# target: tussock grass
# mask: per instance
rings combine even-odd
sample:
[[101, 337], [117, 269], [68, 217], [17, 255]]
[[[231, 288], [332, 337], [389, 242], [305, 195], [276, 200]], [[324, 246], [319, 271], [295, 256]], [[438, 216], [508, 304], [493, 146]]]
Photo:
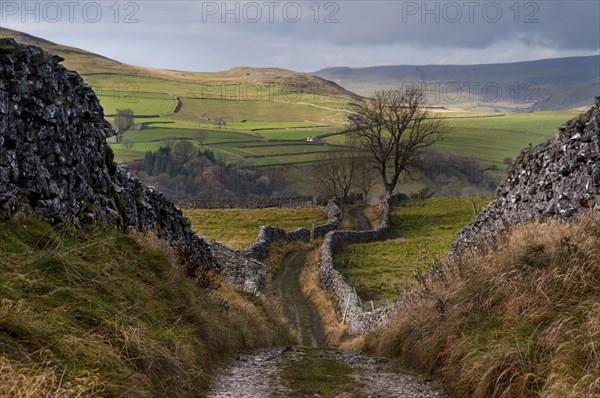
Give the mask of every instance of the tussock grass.
[[254, 296], [240, 293], [221, 281], [218, 275], [211, 276], [212, 285], [202, 288], [184, 275], [167, 245], [149, 236], [133, 233], [125, 235], [106, 227], [95, 227], [88, 230], [58, 229], [26, 216], [18, 215], [0, 220], [0, 397], [194, 397], [202, 395], [214, 367], [237, 352], [275, 344], [286, 344], [292, 339], [286, 327], [272, 314], [269, 304]]
[[450, 389], [459, 397], [600, 397], [600, 362], [598, 356], [600, 345], [600, 213], [585, 214], [579, 221], [568, 224], [556, 221], [529, 224], [511, 231], [498, 246], [466, 254], [446, 265], [442, 276], [422, 282], [400, 315], [383, 331], [369, 339], [369, 347], [379, 353], [394, 356], [425, 371], [439, 374]]

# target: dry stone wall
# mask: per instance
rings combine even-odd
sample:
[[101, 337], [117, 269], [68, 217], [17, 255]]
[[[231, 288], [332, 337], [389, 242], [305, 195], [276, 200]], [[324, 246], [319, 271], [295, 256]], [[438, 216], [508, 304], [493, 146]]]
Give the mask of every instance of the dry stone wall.
[[364, 311], [361, 306], [357, 295], [353, 288], [349, 285], [342, 274], [334, 268], [333, 258], [335, 249], [343, 244], [366, 243], [385, 239], [389, 228], [389, 208], [391, 197], [386, 197], [381, 204], [381, 222], [378, 228], [372, 230], [362, 231], [345, 230], [328, 232], [321, 247], [321, 257], [319, 270], [321, 287], [330, 294], [336, 303], [343, 320], [347, 325], [350, 333], [357, 334], [364, 334], [386, 323], [390, 318], [392, 312], [390, 308], [386, 307], [377, 308], [373, 311]]
[[215, 243], [211, 245], [212, 252], [218, 262], [222, 267], [222, 275], [227, 282], [247, 292], [254, 293], [259, 293], [263, 292], [266, 286], [266, 266], [262, 263], [252, 258], [248, 258], [238, 251], [219, 243]]
[[[175, 204], [180, 207], [186, 209], [220, 209], [239, 208], [246, 209], [280, 207], [309, 206], [325, 206], [330, 201], [329, 197], [321, 196], [306, 196], [263, 197], [238, 198], [226, 199], [218, 199], [176, 200]], [[345, 204], [350, 204], [362, 199], [362, 194], [358, 193], [351, 193], [343, 199]]]
[[312, 238], [318, 238], [323, 236], [328, 232], [336, 228], [340, 222], [341, 212], [335, 200], [329, 200], [325, 209], [325, 213], [328, 219], [327, 223], [313, 227], [312, 232], [305, 228], [299, 228], [293, 231], [288, 232], [278, 227], [272, 226], [260, 226], [258, 231], [257, 238], [247, 247], [240, 252], [246, 257], [258, 260], [264, 259], [268, 254], [269, 248], [271, 243], [277, 241], [289, 242], [298, 240], [307, 242]]
[[246, 248], [241, 251], [244, 256], [258, 260], [264, 259], [268, 254], [270, 244], [275, 241], [292, 241], [301, 240], [307, 242], [310, 240], [310, 231], [305, 228], [299, 228], [293, 231], [289, 232], [278, 227], [270, 226], [260, 226], [256, 239]]
[[319, 225], [313, 226], [312, 231], [312, 237], [316, 239], [325, 236], [328, 232], [332, 231], [337, 228], [337, 227], [341, 221], [342, 212], [335, 200], [328, 200], [325, 212], [328, 219], [326, 223]]
[[235, 208], [250, 209], [259, 208], [282, 207], [307, 206], [322, 204], [322, 199], [311, 196], [290, 196], [288, 197], [261, 197], [249, 198], [227, 199], [184, 200], [175, 201], [176, 204], [182, 208], [189, 209], [226, 209]]

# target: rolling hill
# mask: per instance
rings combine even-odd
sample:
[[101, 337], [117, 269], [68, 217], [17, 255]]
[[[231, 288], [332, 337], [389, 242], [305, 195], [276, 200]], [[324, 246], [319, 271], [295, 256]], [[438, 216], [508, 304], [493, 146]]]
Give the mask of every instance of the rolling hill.
[[[224, 163], [269, 168], [302, 167], [318, 160], [323, 151], [338, 150], [346, 144], [345, 134], [347, 116], [363, 98], [322, 77], [282, 69], [237, 67], [222, 72], [194, 72], [157, 69], [128, 65], [91, 52], [58, 44], [20, 32], [0, 28], [0, 37], [12, 37], [23, 43], [35, 45], [65, 58], [63, 65], [79, 72], [96, 93], [109, 121], [119, 109], [131, 109], [140, 130], [125, 131], [121, 142], [111, 141], [117, 163], [127, 163], [142, 160], [148, 151], [153, 152], [175, 140], [189, 140], [199, 149], [209, 149]], [[552, 131], [575, 114], [569, 111], [554, 112], [510, 113], [515, 105], [507, 102], [488, 104], [453, 103], [448, 108], [475, 107], [467, 112], [456, 109], [452, 112], [441, 110], [440, 116], [447, 117], [453, 132], [446, 141], [435, 146], [435, 150], [466, 156], [476, 156], [485, 167], [505, 168], [505, 158], [516, 158], [521, 148], [544, 141], [552, 135]], [[458, 67], [450, 66], [422, 67], [401, 66], [357, 69], [343, 68], [330, 69], [322, 74], [356, 89], [388, 87], [386, 82], [399, 82], [399, 76], [410, 81], [441, 81], [458, 75]], [[547, 86], [554, 81], [569, 82], [580, 80], [579, 84], [563, 84], [559, 90], [538, 105], [552, 108], [556, 102], [572, 102], [595, 87], [585, 79], [593, 74], [589, 56], [574, 63], [577, 73], [568, 70], [569, 61], [563, 59], [561, 68], [555, 61], [545, 71]], [[541, 66], [533, 63], [527, 73], [511, 64], [500, 64], [493, 67], [477, 65], [459, 75], [472, 81], [495, 79], [504, 83], [541, 75]], [[322, 142], [306, 142], [309, 136], [323, 136]], [[311, 193], [309, 182], [295, 193]], [[588, 105], [589, 101], [580, 100], [582, 105]], [[226, 124], [215, 124], [222, 119]], [[380, 86], [371, 86], [374, 80]]]
[[202, 84], [224, 84], [247, 83], [295, 86], [306, 91], [318, 93], [319, 92], [349, 100], [355, 100], [359, 97], [333, 82], [324, 79], [311, 74], [276, 68], [263, 68], [235, 67], [225, 71], [217, 72], [196, 72], [156, 69], [125, 64], [98, 54], [80, 49], [59, 44], [21, 32], [5, 28], [0, 28], [0, 38], [10, 37], [21, 43], [38, 46], [46, 51], [60, 56], [65, 59], [63, 63], [67, 68], [74, 70], [83, 76], [99, 74], [114, 74], [166, 80], [176, 82]]
[[[77, 71], [95, 91], [110, 121], [118, 109], [132, 109], [134, 121], [142, 126], [142, 130], [125, 132], [125, 137], [134, 144], [125, 146], [113, 141], [112, 146], [118, 162], [126, 162], [143, 159], [147, 151], [155, 151], [163, 144], [163, 138], [194, 140], [200, 130], [209, 134], [204, 144], [228, 162], [261, 165], [277, 165], [315, 160], [315, 153], [331, 148], [323, 144], [316, 144], [310, 147], [294, 145], [310, 136], [315, 136], [343, 130], [347, 115], [361, 97], [332, 82], [310, 74], [275, 68], [236, 67], [220, 72], [195, 72], [157, 69], [128, 65], [88, 51], [58, 44], [21, 32], [0, 27], [0, 37], [11, 37], [21, 43], [34, 45], [64, 58], [63, 64], [68, 68]], [[249, 148], [257, 144], [262, 147], [260, 153]], [[271, 149], [267, 148], [269, 141], [276, 141]], [[227, 125], [216, 124], [223, 120]]]
[[583, 56], [510, 63], [470, 65], [425, 65], [421, 66], [407, 65], [379, 66], [360, 68], [337, 67], [324, 69], [313, 74], [335, 82], [356, 93], [367, 96], [376, 90], [413, 83], [419, 84], [429, 92], [428, 98], [432, 103], [464, 109], [500, 111], [521, 110], [560, 110], [577, 108], [589, 105], [595, 96], [600, 95], [600, 56]]

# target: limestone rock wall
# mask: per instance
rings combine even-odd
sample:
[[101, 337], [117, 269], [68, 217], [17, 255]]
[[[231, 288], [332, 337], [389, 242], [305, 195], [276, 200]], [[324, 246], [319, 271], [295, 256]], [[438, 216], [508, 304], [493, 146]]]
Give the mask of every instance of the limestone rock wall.
[[457, 253], [467, 248], [474, 247], [485, 241], [493, 240], [495, 236], [509, 227], [528, 221], [553, 217], [569, 220], [576, 218], [580, 213], [600, 205], [600, 97], [596, 97], [596, 104], [561, 127], [558, 136], [541, 145], [524, 150], [510, 168], [507, 179], [497, 190], [491, 203], [481, 212], [473, 223], [461, 230], [453, 246], [453, 253]]
[[254, 293], [259, 293], [263, 292], [266, 286], [266, 266], [262, 263], [252, 258], [247, 257], [243, 255], [238, 251], [219, 243], [215, 243], [211, 245], [211, 249], [217, 261], [222, 267], [222, 275], [227, 282], [247, 292]]
[[201, 277], [203, 270], [220, 268], [212, 255], [207, 242], [193, 233], [190, 224], [179, 209], [159, 192], [145, 186], [123, 168], [118, 168], [113, 161], [113, 155], [105, 140], [115, 133], [104, 119], [103, 111], [95, 94], [77, 73], [65, 69], [60, 63], [63, 59], [46, 53], [37, 47], [21, 45], [10, 39], [0, 39], [0, 209], [11, 212], [23, 209], [53, 223], [68, 222], [76, 225], [97, 221], [117, 225], [124, 230], [132, 228], [142, 231], [155, 231], [159, 237], [167, 240], [176, 250], [185, 264], [189, 275]]
[[319, 238], [325, 236], [329, 232], [335, 230], [341, 221], [341, 216], [342, 212], [335, 200], [328, 200], [325, 212], [328, 219], [326, 223], [319, 225], [313, 226], [312, 233], [313, 238]]

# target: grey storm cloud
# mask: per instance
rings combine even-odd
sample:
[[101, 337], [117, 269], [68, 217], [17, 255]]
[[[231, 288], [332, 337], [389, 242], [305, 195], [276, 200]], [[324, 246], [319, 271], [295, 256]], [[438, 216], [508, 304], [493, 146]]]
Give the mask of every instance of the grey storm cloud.
[[[535, 1], [325, 1], [137, 1], [105, 1], [1, 1], [0, 5], [0, 24], [61, 43], [87, 49], [128, 63], [176, 69], [201, 70], [217, 70], [239, 65], [258, 66], [275, 66], [309, 71], [333, 65], [363, 66], [383, 64], [457, 63], [505, 62], [538, 58], [590, 54], [597, 54], [600, 49], [600, 1], [539, 0]], [[77, 4], [72, 21], [67, 18], [66, 3]], [[62, 9], [62, 18], [51, 22], [53, 7]], [[34, 20], [35, 9], [42, 14], [40, 20]], [[98, 14], [98, 8], [102, 16], [96, 21], [90, 20]]]
[[473, 48], [482, 48], [502, 40], [512, 40], [517, 39], [530, 44], [542, 42], [560, 48], [598, 49], [600, 45], [600, 1], [548, 1], [427, 1], [369, 1], [340, 2], [339, 23], [331, 28], [319, 25], [313, 31], [317, 37], [331, 31], [326, 37], [334, 43], [349, 46], [360, 44], [380, 45], [385, 44], [411, 44], [423, 47], [436, 47], [440, 45]]
[[[442, 44], [460, 47], [481, 48], [503, 39], [509, 40], [517, 37], [524, 42], [546, 42], [558, 48], [598, 49], [600, 45], [600, 1], [567, 1], [543, 0], [537, 1], [322, 1], [317, 8], [314, 2], [290, 1], [266, 1], [224, 2], [220, 1], [170, 2], [166, 4], [158, 2], [142, 2], [145, 22], [183, 26], [209, 27], [218, 24], [226, 24], [229, 28], [259, 35], [283, 35], [294, 38], [320, 40], [339, 45], [352, 46], [358, 44], [385, 45], [402, 43], [430, 47]], [[298, 8], [303, 16], [294, 22]], [[256, 9], [263, 15], [257, 18]]]

